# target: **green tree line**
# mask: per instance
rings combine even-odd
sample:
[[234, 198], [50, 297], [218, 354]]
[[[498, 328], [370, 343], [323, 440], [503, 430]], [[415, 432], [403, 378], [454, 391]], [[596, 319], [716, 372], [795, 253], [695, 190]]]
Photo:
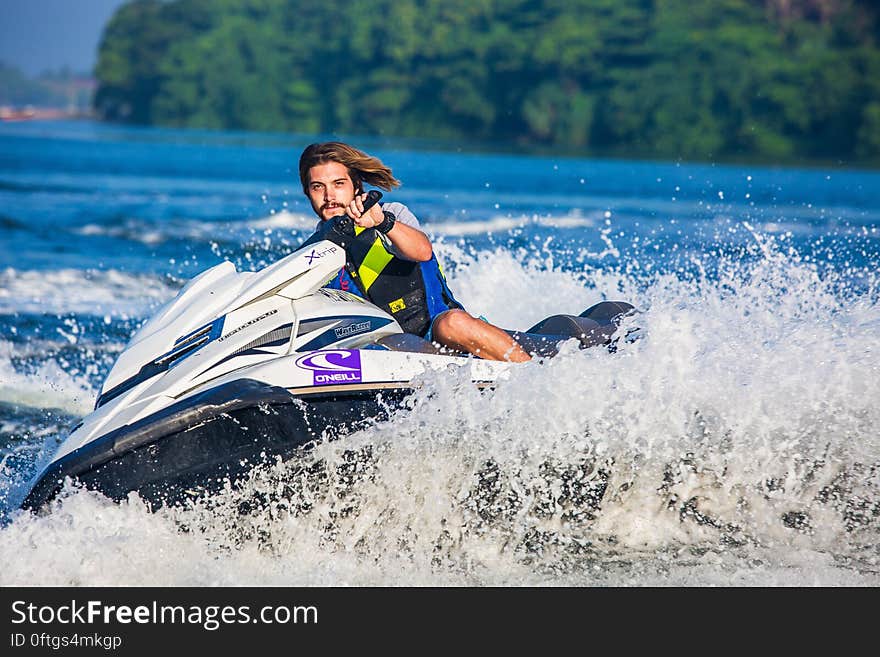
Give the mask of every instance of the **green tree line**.
[[154, 125], [315, 133], [368, 134], [504, 143], [517, 148], [558, 149], [565, 152], [697, 159], [750, 158], [782, 161], [803, 158], [878, 161], [880, 155], [880, 11], [873, 0], [371, 0], [135, 0], [121, 7], [104, 30], [96, 72], [95, 110], [106, 119]]

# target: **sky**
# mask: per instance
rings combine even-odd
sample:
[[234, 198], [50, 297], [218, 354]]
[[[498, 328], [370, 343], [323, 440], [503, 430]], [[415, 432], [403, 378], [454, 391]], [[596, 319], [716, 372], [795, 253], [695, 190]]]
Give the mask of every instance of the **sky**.
[[34, 76], [46, 70], [56, 70], [66, 66], [75, 72], [90, 73], [96, 61], [98, 47], [103, 27], [117, 8], [127, 0], [0, 0], [0, 60], [17, 68], [29, 76]]

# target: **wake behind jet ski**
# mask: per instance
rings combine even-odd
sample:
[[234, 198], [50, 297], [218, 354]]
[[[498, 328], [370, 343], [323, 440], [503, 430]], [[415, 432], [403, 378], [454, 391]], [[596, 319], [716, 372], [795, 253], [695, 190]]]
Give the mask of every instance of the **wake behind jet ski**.
[[[492, 385], [513, 363], [483, 360], [450, 351], [402, 329], [394, 317], [353, 293], [323, 287], [345, 264], [344, 248], [354, 231], [351, 218], [344, 215], [325, 222], [324, 231], [291, 254], [258, 272], [240, 272], [226, 261], [193, 278], [133, 336], [104, 381], [94, 410], [77, 425], [33, 483], [22, 507], [37, 511], [58, 495], [68, 477], [117, 501], [135, 492], [152, 505], [174, 504], [221, 488], [265, 461], [288, 457], [315, 439], [341, 436], [382, 419], [414, 390], [414, 378], [432, 370], [443, 370], [451, 364], [467, 368], [475, 385]], [[621, 318], [634, 309], [626, 302], [601, 302], [577, 316], [555, 314], [525, 332], [507, 331], [532, 355], [552, 357], [563, 340], [578, 339], [582, 348], [612, 344]], [[371, 192], [369, 203], [376, 203], [382, 194]]]

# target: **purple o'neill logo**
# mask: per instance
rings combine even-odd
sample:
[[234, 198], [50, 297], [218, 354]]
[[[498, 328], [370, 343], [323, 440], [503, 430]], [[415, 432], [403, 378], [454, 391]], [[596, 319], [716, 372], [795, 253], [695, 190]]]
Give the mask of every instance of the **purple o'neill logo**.
[[362, 374], [360, 358], [360, 352], [355, 350], [326, 350], [312, 353], [297, 359], [296, 366], [305, 369], [313, 371], [313, 386], [357, 383], [362, 381]]

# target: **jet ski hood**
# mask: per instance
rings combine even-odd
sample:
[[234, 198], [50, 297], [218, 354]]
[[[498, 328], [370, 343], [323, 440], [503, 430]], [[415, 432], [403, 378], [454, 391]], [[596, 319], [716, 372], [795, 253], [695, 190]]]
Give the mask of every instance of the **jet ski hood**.
[[[289, 255], [259, 272], [237, 272], [235, 266], [227, 261], [208, 269], [185, 285], [176, 297], [163, 306], [135, 333], [107, 376], [96, 404], [96, 409], [134, 385], [146, 375], [169, 369], [214, 340], [224, 341], [248, 327], [277, 313], [278, 309], [266, 309], [268, 314], [244, 317], [243, 309], [262, 299], [272, 296], [294, 300], [310, 295], [329, 281], [345, 264], [345, 254], [341, 247], [325, 241]], [[241, 317], [242, 323], [234, 326], [237, 317]]]

